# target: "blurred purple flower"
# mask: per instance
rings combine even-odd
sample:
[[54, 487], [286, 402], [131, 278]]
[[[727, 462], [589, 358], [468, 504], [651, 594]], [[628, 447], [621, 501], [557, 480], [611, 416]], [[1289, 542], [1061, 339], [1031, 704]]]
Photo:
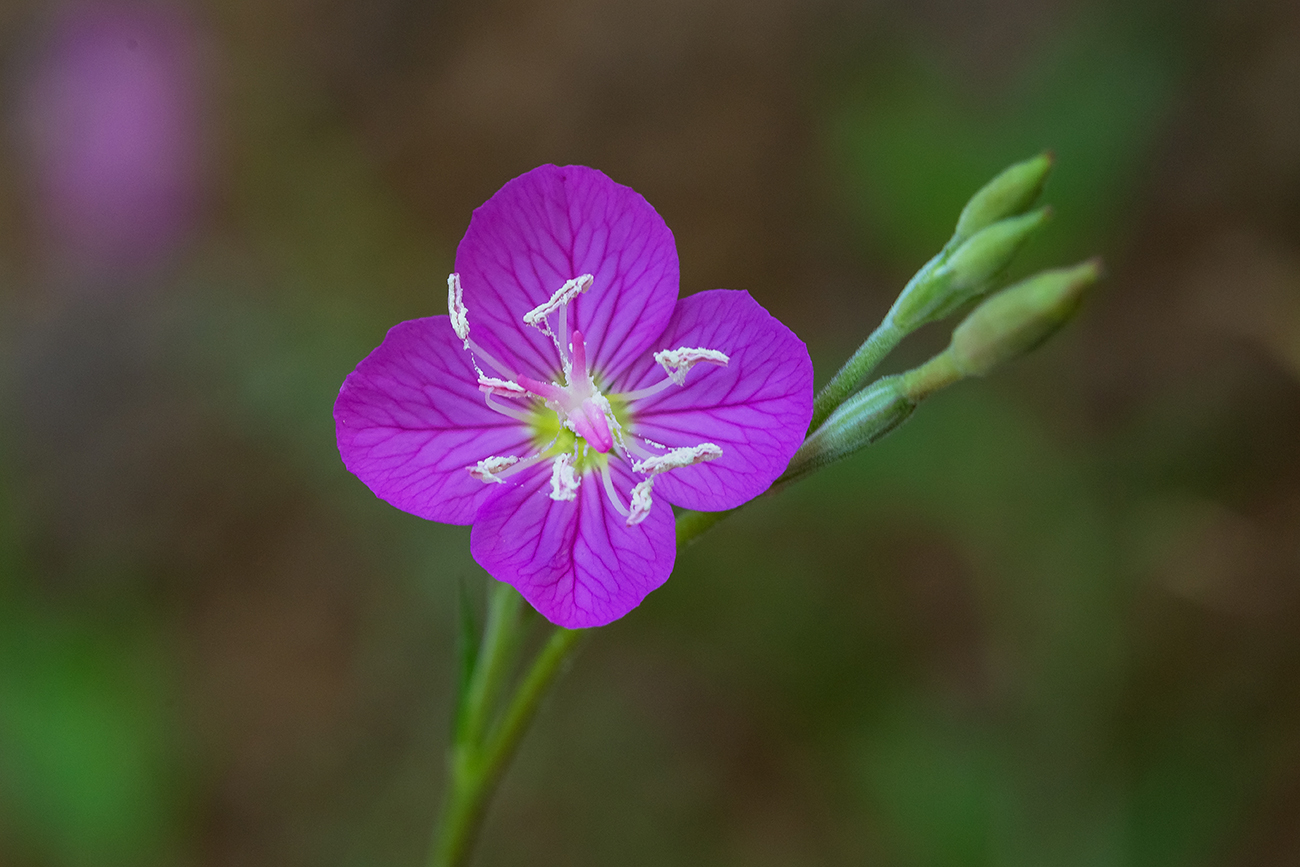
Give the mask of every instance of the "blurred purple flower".
[[779, 476], [802, 440], [812, 411], [812, 366], [804, 343], [742, 291], [711, 290], [678, 300], [678, 262], [673, 235], [643, 197], [590, 168], [545, 166], [512, 180], [474, 213], [449, 280], [449, 314], [400, 323], [345, 381], [334, 409], [338, 442], [344, 464], [384, 500], [426, 519], [472, 525], [471, 551], [492, 577], [515, 586], [548, 620], [569, 628], [600, 626], [622, 616], [668, 578], [675, 558], [675, 526], [669, 503], [690, 509], [726, 510], [757, 496]]
[[140, 4], [99, 3], [74, 6], [60, 16], [25, 88], [25, 114], [39, 204], [59, 253], [108, 265], [145, 265], [172, 249], [192, 225], [199, 186], [201, 115], [197, 33], [178, 11]]

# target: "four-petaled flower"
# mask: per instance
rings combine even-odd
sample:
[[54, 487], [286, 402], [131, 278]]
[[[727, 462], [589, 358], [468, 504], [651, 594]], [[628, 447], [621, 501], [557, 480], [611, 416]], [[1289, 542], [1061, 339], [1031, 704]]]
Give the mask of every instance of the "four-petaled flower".
[[672, 232], [642, 196], [590, 168], [546, 165], [508, 183], [473, 214], [448, 281], [449, 314], [399, 323], [345, 381], [334, 408], [338, 443], [344, 464], [382, 499], [417, 516], [448, 523], [472, 523], [471, 554], [495, 578], [513, 585], [548, 620], [569, 628], [601, 626], [626, 614], [670, 575], [677, 550], [672, 505], [706, 511], [732, 509], [767, 489], [784, 469], [803, 437], [812, 413], [812, 366], [804, 343], [742, 291], [713, 290], [678, 299], [678, 261]]

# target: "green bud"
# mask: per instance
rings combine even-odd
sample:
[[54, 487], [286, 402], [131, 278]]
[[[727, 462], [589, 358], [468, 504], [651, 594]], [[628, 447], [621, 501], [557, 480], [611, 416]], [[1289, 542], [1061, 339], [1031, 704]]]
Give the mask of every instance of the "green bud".
[[1044, 271], [1000, 292], [982, 303], [954, 330], [948, 351], [956, 368], [965, 376], [983, 376], [998, 366], [1035, 348], [1065, 323], [1077, 310], [1085, 290], [1103, 276], [1100, 260], [1094, 259], [1073, 267]]
[[902, 330], [909, 331], [929, 322], [941, 319], [985, 292], [990, 282], [1008, 266], [1028, 239], [1050, 216], [1050, 208], [1040, 208], [1030, 213], [1001, 220], [979, 231], [963, 243], [949, 256], [940, 255], [927, 264], [905, 288], [889, 314], [891, 321]]
[[888, 376], [876, 381], [840, 405], [805, 442], [792, 459], [781, 481], [790, 481], [824, 465], [840, 459], [884, 437], [909, 417], [916, 405], [903, 388], [903, 376]]
[[1022, 215], [1001, 220], [975, 233], [952, 254], [946, 265], [953, 273], [953, 289], [958, 293], [967, 293], [981, 289], [1008, 266], [1032, 234], [1038, 230], [1050, 216], [1051, 208], [1045, 207]]
[[999, 220], [1024, 213], [1037, 199], [1054, 164], [1054, 155], [1050, 152], [1045, 152], [1006, 169], [972, 196], [960, 215], [950, 246], [959, 244]]

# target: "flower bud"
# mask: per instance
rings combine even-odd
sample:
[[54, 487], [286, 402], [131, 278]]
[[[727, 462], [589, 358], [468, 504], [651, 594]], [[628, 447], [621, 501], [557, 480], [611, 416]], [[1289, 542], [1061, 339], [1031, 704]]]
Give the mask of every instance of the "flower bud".
[[1001, 220], [979, 231], [957, 248], [946, 264], [953, 273], [953, 288], [958, 294], [976, 292], [1008, 266], [1032, 234], [1038, 230], [1050, 216], [1051, 208], [1044, 207], [1022, 215]]
[[1085, 290], [1102, 276], [1100, 260], [1094, 259], [1073, 267], [1044, 271], [1000, 292], [979, 305], [954, 331], [948, 352], [956, 368], [965, 376], [983, 376], [999, 365], [1032, 350], [1064, 324], [1076, 311]]
[[781, 481], [790, 481], [824, 465], [840, 459], [882, 438], [908, 418], [917, 405], [904, 390], [901, 376], [888, 376], [876, 381], [840, 405], [804, 443], [792, 459]]
[[961, 213], [950, 246], [955, 246], [1002, 219], [1024, 213], [1038, 197], [1054, 164], [1054, 154], [1046, 152], [1024, 161], [1010, 166], [974, 194]]
[[979, 231], [963, 243], [945, 260], [944, 253], [926, 265], [900, 295], [889, 315], [892, 322], [904, 331], [909, 331], [929, 322], [941, 319], [987, 290], [989, 282], [1007, 267], [1027, 240], [1050, 216], [1050, 208], [1040, 208], [1030, 213], [1001, 220]]

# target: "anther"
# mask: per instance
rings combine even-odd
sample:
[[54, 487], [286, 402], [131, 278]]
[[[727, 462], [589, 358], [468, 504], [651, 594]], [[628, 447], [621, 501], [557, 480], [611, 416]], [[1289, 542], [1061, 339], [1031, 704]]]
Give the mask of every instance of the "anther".
[[454, 332], [463, 342], [465, 350], [470, 348], [468, 337], [469, 331], [468, 312], [463, 300], [463, 291], [458, 273], [454, 272], [448, 276], [448, 305], [449, 315]]
[[676, 448], [663, 455], [658, 455], [633, 463], [632, 468], [635, 472], [652, 475], [716, 459], [722, 455], [722, 448], [709, 442], [692, 447]]
[[550, 499], [557, 501], [571, 501], [575, 499], [579, 485], [579, 481], [572, 465], [572, 456], [564, 453], [555, 459], [552, 466], [551, 486]]
[[630, 503], [630, 513], [627, 518], [626, 525], [630, 527], [641, 523], [648, 515], [652, 507], [652, 500], [651, 493], [653, 485], [653, 476], [640, 482], [632, 489]]
[[518, 463], [519, 458], [515, 456], [492, 456], [478, 462], [476, 466], [466, 467], [470, 475], [474, 478], [485, 483], [503, 483], [497, 474]]
[[673, 350], [662, 350], [655, 353], [654, 358], [665, 370], [669, 378], [677, 385], [684, 386], [688, 371], [697, 363], [704, 362], [721, 366], [727, 366], [730, 358], [720, 351], [704, 348], [679, 347]]
[[524, 314], [523, 319], [524, 323], [536, 327], [541, 327], [545, 331], [544, 324], [547, 316], [558, 310], [591, 287], [594, 281], [593, 275], [587, 274], [569, 280], [553, 294], [548, 301]]

